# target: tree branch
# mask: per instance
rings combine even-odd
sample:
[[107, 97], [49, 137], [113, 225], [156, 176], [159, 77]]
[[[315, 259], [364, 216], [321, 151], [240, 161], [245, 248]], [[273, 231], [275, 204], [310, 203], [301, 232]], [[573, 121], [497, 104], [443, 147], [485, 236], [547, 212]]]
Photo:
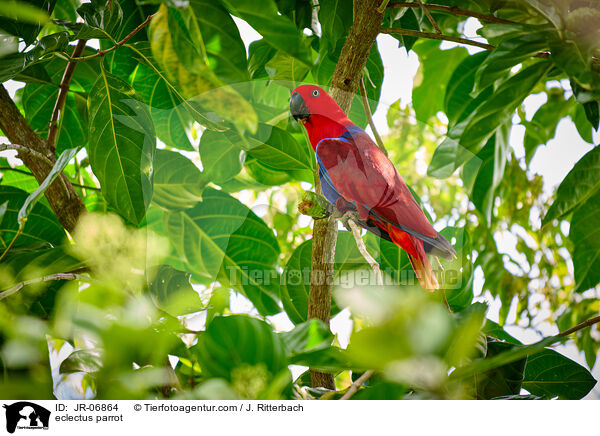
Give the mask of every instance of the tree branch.
[[388, 5], [388, 8], [418, 8], [423, 7], [427, 10], [434, 10], [451, 13], [451, 14], [476, 18], [485, 21], [506, 24], [516, 24], [514, 21], [508, 20], [485, 14], [460, 8], [456, 6], [450, 6], [426, 3], [421, 6], [419, 3], [399, 2], [393, 2]]
[[[0, 85], [0, 129], [14, 145], [19, 144], [18, 156], [30, 170], [40, 184], [44, 181], [56, 161], [56, 156], [47, 146], [46, 142], [35, 133], [20, 112], [10, 97], [4, 86]], [[53, 211], [64, 228], [69, 231], [73, 230], [80, 215], [86, 210], [82, 201], [69, 181], [63, 177], [56, 181], [44, 192]]]
[[439, 27], [436, 22], [433, 18], [429, 11], [425, 6], [422, 1], [423, 0], [417, 0], [420, 7], [423, 11], [434, 28], [437, 34], [441, 34], [442, 33]]
[[362, 102], [369, 126], [370, 126], [378, 146], [385, 154], [388, 157], [388, 152], [383, 142], [381, 137], [376, 129], [372, 116], [372, 114], [369, 106], [364, 83], [364, 76], [360, 81], [359, 88], [361, 96]]
[[127, 35], [120, 41], [119, 41], [113, 46], [107, 49], [98, 51], [94, 54], [89, 56], [79, 57], [71, 57], [69, 61], [76, 61], [74, 62], [91, 60], [92, 59], [103, 56], [117, 49], [123, 45], [139, 32], [139, 31], [149, 23], [156, 13], [151, 15], [150, 15], [140, 24]]
[[[0, 144], [0, 151], [9, 150], [16, 150], [21, 153], [31, 156], [37, 159], [42, 162], [46, 163], [51, 170], [53, 166], [52, 161], [47, 157], [40, 153], [36, 151], [19, 144]], [[69, 195], [69, 190], [66, 184], [68, 180], [64, 174], [60, 174], [59, 178], [64, 189], [66, 194]]]
[[453, 36], [427, 32], [423, 32], [406, 29], [394, 28], [381, 28], [382, 33], [403, 35], [416, 37], [420, 37], [429, 39], [450, 41], [467, 45], [475, 46], [481, 48], [489, 50], [493, 50], [495, 46], [486, 43], [482, 43], [468, 39]]
[[[357, 89], [372, 46], [379, 32], [383, 19], [383, 13], [378, 12], [377, 8], [381, 5], [381, 0], [354, 1], [354, 19], [336, 65], [331, 84], [330, 93], [334, 99], [347, 114], [354, 95]], [[335, 248], [337, 237], [337, 222], [334, 218], [315, 220], [313, 230], [313, 242], [311, 266], [311, 278], [308, 307], [308, 318], [318, 318], [329, 324], [331, 301], [331, 283], [333, 275]], [[313, 387], [321, 386], [330, 389], [335, 389], [334, 379], [332, 374], [311, 370], [311, 381]], [[319, 185], [317, 192], [321, 194]]]
[[582, 329], [593, 325], [600, 322], [600, 316], [596, 316], [596, 317], [591, 318], [575, 326], [564, 331], [559, 333], [558, 336], [567, 336], [577, 331]]
[[363, 373], [358, 379], [353, 382], [347, 391], [339, 400], [349, 400], [358, 390], [360, 386], [372, 376], [374, 372], [372, 370], [368, 370]]
[[[32, 173], [18, 168], [6, 167], [0, 167], [0, 172], [3, 171], [10, 171], [34, 177]], [[94, 186], [90, 186], [77, 183], [71, 181], [67, 178], [68, 181], [70, 182], [72, 186], [77, 187], [83, 189], [97, 191], [101, 191], [101, 188], [99, 188]]]
[[67, 273], [59, 273], [51, 275], [33, 279], [28, 280], [20, 283], [4, 291], [0, 292], [0, 300], [7, 298], [9, 296], [14, 294], [19, 291], [24, 287], [32, 284], [50, 281], [61, 280], [79, 280], [84, 279], [88, 280], [89, 278], [77, 273], [73, 272]]
[[[48, 134], [46, 141], [49, 149], [55, 152], [57, 136], [59, 128], [59, 116], [63, 110], [65, 104], [73, 74], [77, 64], [77, 60], [72, 60], [67, 63], [59, 88], [59, 93], [50, 120]], [[72, 58], [76, 58], [81, 55], [85, 47], [87, 40], [80, 39], [73, 51]]]
[[52, 161], [41, 153], [35, 150], [29, 148], [20, 144], [0, 144], [0, 151], [15, 150], [19, 152], [33, 157], [46, 164], [51, 168], [53, 165]]

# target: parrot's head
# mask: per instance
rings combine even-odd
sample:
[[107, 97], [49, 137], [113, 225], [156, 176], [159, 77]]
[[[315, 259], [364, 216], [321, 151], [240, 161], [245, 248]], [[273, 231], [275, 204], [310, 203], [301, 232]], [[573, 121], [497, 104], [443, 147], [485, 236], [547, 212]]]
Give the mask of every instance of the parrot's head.
[[348, 125], [352, 124], [346, 115], [335, 101], [328, 93], [318, 86], [314, 85], [303, 85], [296, 88], [292, 93], [290, 100], [290, 111], [293, 117], [305, 127], [308, 133], [313, 149], [319, 141], [324, 138], [335, 137], [341, 135]]

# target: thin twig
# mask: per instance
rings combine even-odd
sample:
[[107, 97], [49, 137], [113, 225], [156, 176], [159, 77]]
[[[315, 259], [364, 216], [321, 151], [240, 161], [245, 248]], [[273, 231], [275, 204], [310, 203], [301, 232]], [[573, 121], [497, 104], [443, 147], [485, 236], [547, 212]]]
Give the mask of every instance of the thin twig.
[[53, 164], [48, 157], [44, 156], [43, 154], [25, 146], [18, 144], [0, 144], [0, 151], [11, 150], [15, 150], [24, 153], [36, 158], [41, 161], [45, 163], [51, 168], [53, 167]]
[[[488, 50], [492, 50], [496, 48], [494, 45], [479, 42], [468, 39], [448, 35], [416, 31], [407, 29], [393, 28], [382, 28], [380, 33], [393, 34], [397, 34], [430, 39], [450, 41], [462, 44], [474, 46]], [[548, 58], [551, 53], [545, 52], [539, 52], [532, 56], [534, 57], [541, 58]], [[592, 58], [592, 63], [599, 63], [598, 59]]]
[[436, 32], [437, 33], [441, 35], [442, 33], [436, 22], [429, 11], [425, 6], [422, 1], [423, 0], [417, 0], [420, 7], [423, 11], [434, 28]]
[[368, 122], [369, 126], [370, 126], [378, 146], [385, 154], [387, 157], [388, 155], [387, 150], [376, 128], [373, 120], [371, 111], [369, 105], [364, 82], [364, 76], [359, 83], [359, 88], [363, 105]]
[[27, 171], [15, 168], [9, 167], [0, 167], [0, 171], [11, 171], [20, 173], [26, 175], [34, 177], [32, 173]]
[[[16, 172], [33, 177], [35, 176], [30, 172], [16, 168], [8, 167], [0, 167], [0, 171], [9, 171]], [[72, 186], [88, 190], [101, 191], [101, 188], [85, 185], [77, 183], [70, 181]]]
[[115, 50], [123, 45], [149, 23], [156, 13], [149, 16], [139, 25], [134, 29], [120, 41], [113, 46], [109, 48], [104, 50], [100, 50], [94, 54], [89, 56], [70, 58], [71, 61], [85, 61], [93, 59], [99, 57], [103, 56]]
[[378, 8], [377, 7], [377, 12], [381, 14], [382, 13], [384, 12], [390, 0], [382, 0], [382, 2]]
[[381, 271], [380, 266], [377, 261], [373, 258], [367, 250], [361, 235], [361, 230], [355, 220], [352, 216], [345, 215], [343, 219], [345, 224], [349, 227], [353, 235], [359, 251], [363, 257], [370, 265], [375, 275], [378, 285], [381, 286], [383, 285], [383, 279]]
[[[457, 15], [472, 17], [485, 21], [506, 24], [517, 24], [513, 21], [500, 18], [494, 16], [488, 15], [473, 11], [466, 10], [456, 6], [450, 6], [427, 3], [423, 5], [427, 10], [434, 10], [446, 12]], [[388, 8], [401, 8], [405, 7], [410, 8], [418, 8], [422, 6], [418, 4], [406, 2], [393, 2], [388, 5]]]
[[363, 373], [358, 379], [353, 382], [347, 391], [339, 400], [349, 400], [358, 390], [360, 386], [372, 376], [374, 372], [372, 370], [368, 370]]
[[72, 60], [68, 62], [66, 67], [60, 84], [58, 96], [54, 107], [49, 125], [47, 140], [47, 145], [52, 152], [55, 152], [56, 148], [56, 143], [59, 127], [59, 117], [63, 111], [70, 85], [71, 80], [77, 64], [77, 60], [73, 60], [80, 56], [84, 49], [87, 41], [83, 39], [80, 39], [75, 47], [71, 56]]
[[577, 331], [600, 322], [600, 316], [596, 316], [581, 323], [558, 334], [558, 336], [567, 336]]
[[[32, 149], [22, 145], [18, 144], [0, 144], [0, 151], [11, 150], [16, 150], [17, 152], [26, 154], [31, 156], [47, 164], [51, 170], [54, 165], [50, 159], [42, 154]], [[65, 182], [66, 176], [62, 173], [59, 178], [64, 189], [68, 196], [70, 196], [70, 192]]]
[[[2, 261], [6, 256], [22, 232], [26, 221], [22, 221], [18, 229], [13, 238], [9, 244], [0, 257], [0, 264]], [[1, 293], [0, 295], [0, 300], [3, 298]]]
[[421, 37], [430, 39], [441, 40], [445, 40], [463, 44], [470, 45], [478, 47], [489, 50], [493, 50], [495, 46], [488, 44], [449, 35], [442, 35], [435, 33], [415, 31], [414, 30], [395, 28], [381, 28], [381, 33], [396, 34], [417, 37]]
[[1, 300], [19, 291], [24, 287], [32, 284], [50, 281], [61, 280], [74, 280], [89, 279], [81, 274], [71, 272], [69, 273], [59, 273], [39, 278], [28, 280], [20, 283], [4, 291], [0, 292], [0, 300]]

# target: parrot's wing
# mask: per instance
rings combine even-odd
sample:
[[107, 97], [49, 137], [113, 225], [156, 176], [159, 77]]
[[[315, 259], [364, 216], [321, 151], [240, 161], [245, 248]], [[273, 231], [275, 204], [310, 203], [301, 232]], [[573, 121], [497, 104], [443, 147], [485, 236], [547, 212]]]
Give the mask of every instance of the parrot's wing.
[[392, 225], [423, 240], [433, 239], [437, 238], [437, 233], [430, 223], [393, 165], [381, 150], [377, 147], [366, 133], [360, 134], [354, 133], [352, 137], [328, 138], [319, 142], [316, 148], [317, 158], [326, 173], [326, 177], [344, 199], [368, 210], [375, 219]]

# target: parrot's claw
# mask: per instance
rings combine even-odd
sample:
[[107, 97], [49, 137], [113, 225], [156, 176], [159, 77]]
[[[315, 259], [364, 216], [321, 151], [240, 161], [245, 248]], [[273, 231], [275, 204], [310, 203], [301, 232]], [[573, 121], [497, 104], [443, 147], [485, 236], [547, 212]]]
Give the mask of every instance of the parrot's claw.
[[349, 220], [353, 220], [354, 222], [358, 224], [359, 223], [361, 219], [359, 214], [357, 211], [350, 210], [346, 211], [345, 211], [341, 217], [341, 220], [344, 226], [348, 231], [352, 231], [352, 230], [349, 224]]

